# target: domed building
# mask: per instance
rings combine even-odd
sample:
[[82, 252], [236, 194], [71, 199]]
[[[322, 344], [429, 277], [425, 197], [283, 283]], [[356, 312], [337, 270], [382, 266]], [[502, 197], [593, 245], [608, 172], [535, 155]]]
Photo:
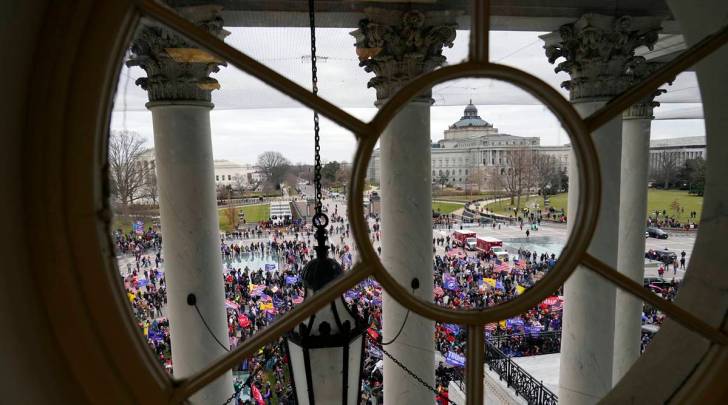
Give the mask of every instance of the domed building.
[[[432, 182], [460, 187], [470, 184], [483, 184], [485, 179], [479, 177], [489, 174], [505, 174], [510, 166], [510, 158], [512, 151], [526, 148], [530, 151], [553, 155], [559, 170], [563, 172], [567, 171], [570, 146], [541, 146], [539, 137], [524, 137], [502, 133], [491, 123], [480, 117], [477, 107], [471, 101], [465, 108], [461, 117], [444, 131], [444, 137], [432, 145], [431, 154], [431, 170]], [[373, 152], [368, 171], [369, 181], [379, 182], [379, 149]]]

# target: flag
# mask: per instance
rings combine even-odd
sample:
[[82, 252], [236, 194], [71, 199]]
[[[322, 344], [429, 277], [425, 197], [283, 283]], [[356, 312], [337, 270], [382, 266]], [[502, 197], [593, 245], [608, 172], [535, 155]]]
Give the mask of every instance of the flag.
[[285, 276], [285, 283], [288, 285], [296, 284], [299, 280], [298, 276], [297, 275], [294, 275], [290, 276]]
[[265, 405], [265, 402], [260, 391], [255, 384], [251, 384], [251, 395], [256, 402], [256, 405]]
[[249, 285], [250, 291], [250, 295], [253, 296], [259, 296], [264, 293], [263, 292], [265, 288], [265, 285], [259, 285], [251, 284]]
[[273, 296], [273, 299], [272, 299], [274, 307], [277, 308], [282, 308], [286, 306], [286, 302], [284, 299], [280, 298], [277, 296]]
[[519, 295], [523, 293], [526, 290], [525, 287], [522, 286], [518, 284], [516, 284], [516, 293]]
[[272, 263], [267, 263], [264, 265], [265, 271], [272, 271], [276, 270], [277, 266], [276, 264]]
[[517, 263], [519, 269], [524, 269], [524, 271], [527, 267], [527, 264], [525, 259], [519, 259]]
[[450, 290], [454, 291], [458, 291], [460, 287], [457, 281], [454, 277], [447, 273], [443, 273], [442, 279], [443, 285], [444, 288]]
[[460, 367], [464, 367], [465, 363], [465, 359], [466, 360], [464, 356], [453, 352], [448, 352], [445, 357], [446, 363], [451, 364], [449, 365]]
[[259, 305], [259, 309], [263, 311], [270, 311], [274, 309], [273, 304], [271, 303], [261, 302]]
[[295, 304], [299, 304], [304, 301], [304, 298], [299, 296], [292, 298], [292, 302]]
[[510, 271], [510, 268], [507, 262], [501, 262], [497, 260], [496, 262], [496, 266], [494, 267], [494, 271], [497, 272]]
[[503, 284], [501, 280], [496, 280], [495, 284], [495, 288], [499, 290], [504, 290], [504, 288]]
[[483, 281], [488, 285], [491, 287], [495, 287], [496, 285], [496, 280], [492, 278], [484, 278]]
[[225, 300], [225, 307], [229, 309], [239, 310], [239, 304], [229, 300]]
[[444, 295], [444, 292], [442, 288], [438, 286], [433, 289], [433, 294], [434, 292], [435, 297], [439, 297]]
[[243, 328], [247, 328], [251, 323], [249, 319], [246, 315], [242, 315], [242, 314], [238, 316], [238, 324]]
[[484, 329], [488, 332], [494, 332], [497, 328], [497, 324], [495, 323], [489, 323], [485, 325]]
[[461, 329], [458, 325], [454, 324], [443, 324], [443, 327], [447, 332], [452, 334], [455, 335], [459, 334], [459, 333]]

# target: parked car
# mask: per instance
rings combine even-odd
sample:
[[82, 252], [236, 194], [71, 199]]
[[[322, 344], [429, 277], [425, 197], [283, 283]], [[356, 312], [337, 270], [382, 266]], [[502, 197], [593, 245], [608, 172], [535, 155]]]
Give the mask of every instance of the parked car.
[[668, 236], [667, 232], [666, 232], [661, 229], [654, 227], [648, 227], [646, 233], [647, 231], [648, 236], [653, 237], [659, 239], [666, 239], [669, 237]]
[[653, 292], [661, 294], [667, 291], [670, 287], [674, 287], [675, 285], [674, 281], [669, 281], [661, 277], [647, 276], [649, 277], [644, 277], [644, 286]]
[[650, 250], [645, 253], [645, 257], [651, 260], [659, 261], [666, 264], [671, 263], [677, 261], [677, 254], [674, 252], [667, 249], [662, 250]]

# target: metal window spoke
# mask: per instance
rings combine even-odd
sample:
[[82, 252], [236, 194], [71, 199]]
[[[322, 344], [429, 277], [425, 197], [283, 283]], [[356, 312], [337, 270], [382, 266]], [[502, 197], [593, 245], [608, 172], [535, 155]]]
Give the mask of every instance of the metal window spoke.
[[582, 263], [587, 267], [620, 288], [642, 299], [646, 302], [662, 311], [670, 318], [679, 323], [683, 326], [701, 335], [705, 338], [715, 343], [723, 345], [728, 345], [728, 336], [722, 331], [711, 326], [691, 313], [667, 300], [659, 297], [639, 284], [598, 259], [587, 253], [583, 257]]
[[589, 131], [593, 131], [608, 122], [613, 118], [620, 115], [631, 106], [653, 93], [660, 86], [673, 80], [676, 75], [684, 71], [723, 46], [728, 40], [728, 25], [718, 31], [706, 37], [648, 76], [636, 85], [631, 87], [610, 101], [603, 107], [592, 114], [584, 120]]
[[481, 62], [489, 62], [489, 43], [490, 21], [490, 4], [489, 0], [473, 0], [471, 4], [472, 6], [470, 46], [469, 55], [470, 60]]
[[291, 97], [295, 100], [327, 117], [341, 126], [349, 130], [358, 138], [369, 136], [371, 132], [369, 125], [365, 123], [327, 101], [313, 94], [308, 90], [285, 77], [240, 51], [234, 48], [215, 36], [196, 26], [191, 22], [175, 13], [172, 9], [153, 0], [137, 0], [135, 2], [142, 13], [168, 26], [239, 69], [251, 75], [279, 91]]
[[476, 324], [474, 325], [468, 325], [468, 337], [466, 351], [466, 372], [465, 376], [466, 382], [466, 404], [471, 405], [482, 405], [484, 398], [484, 390], [483, 386], [485, 355], [484, 324]]
[[181, 402], [210, 383], [240, 362], [246, 357], [251, 355], [261, 347], [275, 340], [294, 328], [336, 298], [371, 274], [371, 268], [361, 263], [357, 263], [347, 272], [327, 285], [312, 296], [266, 328], [256, 333], [248, 340], [194, 376], [177, 382], [177, 386], [172, 394], [171, 402], [176, 403]]

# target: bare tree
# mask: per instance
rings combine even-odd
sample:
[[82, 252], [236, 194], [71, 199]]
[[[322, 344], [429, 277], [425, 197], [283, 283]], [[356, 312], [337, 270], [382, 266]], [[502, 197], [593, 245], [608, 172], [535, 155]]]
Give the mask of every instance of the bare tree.
[[258, 166], [268, 181], [275, 186], [281, 183], [290, 167], [290, 163], [288, 159], [283, 156], [280, 152], [272, 151], [267, 151], [258, 156]]
[[111, 192], [125, 207], [134, 202], [138, 199], [144, 197], [149, 178], [154, 176], [152, 165], [144, 165], [143, 156], [147, 150], [144, 146], [145, 142], [138, 133], [126, 131], [112, 131], [110, 135], [108, 160]]
[[159, 194], [158, 189], [156, 174], [153, 168], [149, 168], [147, 175], [146, 183], [144, 188], [146, 197], [150, 199], [153, 204], [158, 204], [158, 198]]
[[235, 174], [232, 178], [232, 183], [233, 187], [236, 191], [241, 192], [243, 191], [248, 182], [246, 176], [242, 174], [238, 173], [239, 174]]
[[538, 152], [534, 152], [532, 162], [534, 186], [540, 190], [544, 200], [544, 207], [547, 198], [556, 191], [559, 178], [558, 164], [557, 160], [554, 156], [544, 153]]
[[509, 194], [511, 206], [515, 204], [517, 211], [520, 211], [521, 197], [525, 190], [526, 194], [533, 184], [533, 151], [528, 148], [517, 148], [511, 150], [506, 153], [506, 166], [499, 177], [501, 181], [501, 186]]
[[678, 154], [673, 152], [666, 151], [662, 151], [655, 154], [656, 164], [653, 174], [657, 182], [664, 184], [664, 188], [668, 188], [669, 184], [674, 182], [679, 171], [678, 164]]

